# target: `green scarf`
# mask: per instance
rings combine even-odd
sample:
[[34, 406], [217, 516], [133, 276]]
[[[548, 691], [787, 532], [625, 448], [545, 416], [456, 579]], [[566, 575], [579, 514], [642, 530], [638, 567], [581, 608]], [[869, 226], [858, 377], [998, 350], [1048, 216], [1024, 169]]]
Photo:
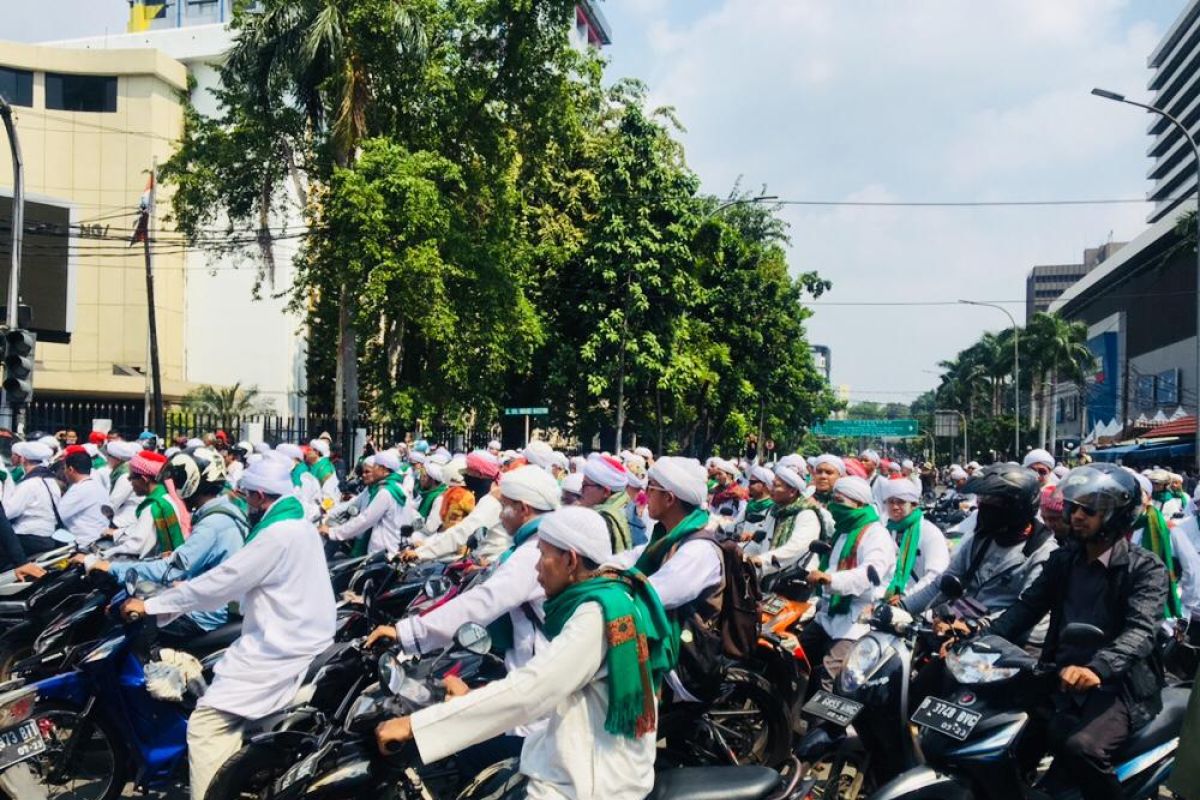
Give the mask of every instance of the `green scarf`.
[[654, 590], [644, 576], [636, 570], [598, 575], [570, 586], [545, 602], [545, 635], [551, 640], [558, 635], [579, 606], [586, 602], [599, 602], [605, 623], [608, 705], [604, 730], [613, 735], [635, 738], [654, 730], [657, 716], [657, 693], [663, 677], [674, 667], [678, 654], [678, 640], [675, 629]]
[[744, 517], [746, 521], [755, 523], [760, 522], [764, 519], [774, 506], [774, 501], [769, 497], [756, 500], [752, 499], [747, 501]]
[[435, 501], [439, 497], [444, 494], [448, 487], [446, 484], [440, 484], [435, 487], [423, 493], [421, 499], [418, 510], [418, 515], [423, 519], [428, 519]]
[[1152, 498], [1154, 501], [1160, 504], [1164, 503], [1174, 498], [1176, 496], [1168, 489], [1167, 489], [1153, 493]]
[[1183, 616], [1172, 542], [1169, 528], [1159, 509], [1150, 506], [1134, 524], [1134, 529], [1146, 528], [1142, 540], [1143, 546], [1158, 556], [1166, 567], [1168, 578], [1168, 592], [1163, 614], [1165, 619], [1175, 619]]
[[92, 466], [93, 470], [97, 470], [102, 469], [107, 466], [107, 462], [106, 458], [100, 455], [98, 455], [93, 458], [92, 462]]
[[688, 536], [705, 528], [709, 520], [708, 511], [698, 507], [681, 520], [671, 531], [667, 532], [661, 524], [656, 525], [650, 540], [642, 552], [635, 565], [636, 570], [646, 575], [651, 575], [658, 570], [669, 553]]
[[306, 518], [303, 505], [299, 498], [294, 495], [289, 495], [278, 500], [269, 508], [257, 524], [252, 529], [244, 541], [247, 545], [256, 538], [258, 534], [274, 523], [287, 520], [302, 520]]
[[769, 513], [775, 519], [770, 544], [771, 550], [780, 547], [790, 539], [794, 530], [796, 519], [800, 512], [807, 510], [816, 510], [816, 506], [812, 504], [806, 499], [802, 497], [785, 507], [773, 507]]
[[395, 501], [399, 507], [403, 507], [406, 502], [406, 497], [402, 483], [402, 476], [397, 473], [389, 473], [387, 477], [383, 480], [370, 485], [368, 489], [369, 500], [373, 500], [381, 489], [386, 489]]
[[298, 462], [293, 468], [291, 472], [291, 479], [294, 487], [299, 487], [301, 484], [301, 479], [302, 475], [309, 471], [306, 465], [302, 462]]
[[235, 487], [227, 481], [224, 488], [223, 493], [230, 501], [248, 517], [249, 515], [249, 507], [245, 498], [239, 495]]
[[632, 548], [632, 538], [625, 509], [631, 499], [624, 490], [618, 490], [595, 508], [605, 521], [609, 533], [612, 552], [616, 554]]
[[114, 485], [119, 478], [129, 473], [129, 461], [121, 461], [113, 470], [111, 474], [111, 481]]
[[311, 472], [320, 484], [324, 484], [328, 477], [335, 474], [335, 469], [330, 459], [326, 457], [322, 457], [309, 467], [307, 471]]
[[[512, 648], [514, 643], [514, 635], [511, 614], [506, 612], [487, 626], [491, 638], [493, 651], [503, 653]], [[539, 514], [521, 526], [513, 537], [511, 546], [499, 556], [499, 564], [505, 563], [518, 548], [529, 540], [539, 529], [543, 516]]]
[[13, 478], [14, 482], [19, 483], [23, 478], [25, 474], [25, 469], [21, 466], [16, 466], [18, 467], [13, 467], [10, 473]]
[[825, 506], [827, 506], [832, 503], [834, 494], [832, 490], [827, 491], [815, 491], [811, 498]]
[[914, 569], [919, 548], [921, 523], [923, 519], [922, 511], [918, 506], [901, 521], [887, 520], [886, 527], [894, 534], [903, 532], [900, 540], [897, 564], [891, 581], [885, 593], [886, 598], [904, 595], [908, 579]]
[[173, 504], [165, 487], [156, 483], [137, 508], [137, 516], [140, 517], [144, 510], [151, 514], [158, 545], [159, 552], [174, 551], [184, 543], [184, 536]]
[[[878, 522], [878, 515], [873, 505], [867, 505], [857, 508], [838, 502], [832, 502], [826, 507], [835, 521], [835, 541], [838, 536], [843, 536], [844, 540], [836, 567], [839, 572], [856, 567], [856, 549], [862, 534], [871, 523]], [[828, 611], [832, 615], [839, 615], [849, 612], [852, 597], [830, 593]], [[820, 559], [820, 568], [823, 573], [829, 571], [831, 552], [822, 555]]]

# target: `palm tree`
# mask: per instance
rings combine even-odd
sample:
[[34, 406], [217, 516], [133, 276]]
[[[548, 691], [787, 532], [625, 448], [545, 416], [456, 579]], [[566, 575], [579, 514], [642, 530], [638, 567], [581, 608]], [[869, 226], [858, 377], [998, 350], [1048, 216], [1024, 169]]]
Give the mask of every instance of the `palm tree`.
[[1040, 447], [1046, 447], [1048, 439], [1052, 447], [1056, 434], [1056, 413], [1052, 413], [1055, 397], [1050, 388], [1064, 378], [1082, 387], [1088, 373], [1094, 368], [1095, 356], [1087, 345], [1087, 325], [1082, 322], [1068, 320], [1056, 314], [1039, 312], [1031, 319], [1026, 331], [1033, 366], [1039, 376], [1041, 416], [1039, 431]]
[[273, 405], [270, 400], [260, 397], [258, 386], [250, 386], [243, 389], [239, 382], [229, 387], [202, 385], [187, 393], [183, 399], [183, 406], [187, 411], [212, 417], [219, 421], [222, 427], [228, 427], [236, 418], [273, 413]]

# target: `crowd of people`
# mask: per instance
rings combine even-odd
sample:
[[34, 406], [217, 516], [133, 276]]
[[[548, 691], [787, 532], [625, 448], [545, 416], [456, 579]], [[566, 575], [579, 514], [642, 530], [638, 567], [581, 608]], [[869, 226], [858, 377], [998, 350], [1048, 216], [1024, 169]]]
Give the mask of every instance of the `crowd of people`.
[[[950, 465], [941, 474], [867, 450], [854, 455], [788, 454], [769, 464], [653, 454], [648, 448], [570, 456], [539, 440], [509, 451], [497, 443], [465, 454], [425, 441], [404, 442], [335, 464], [328, 436], [301, 443], [237, 443], [221, 432], [167, 446], [150, 432], [132, 441], [97, 431], [84, 444], [33, 436], [14, 445], [0, 480], [0, 556], [25, 580], [42, 575], [36, 555], [73, 541], [86, 568], [161, 581], [171, 587], [149, 599], [128, 599], [122, 612], [156, 617], [164, 635], [183, 639], [221, 626], [235, 600], [244, 619], [241, 636], [218, 663], [213, 684], [188, 720], [192, 797], [202, 798], [220, 765], [241, 747], [245, 727], [290, 702], [312, 660], [333, 641], [336, 602], [326, 565], [331, 559], [383, 551], [398, 563], [457, 560], [468, 554], [494, 571], [486, 580], [430, 611], [375, 629], [366, 644], [386, 640], [415, 655], [447, 646], [465, 621], [487, 626], [508, 675], [474, 691], [448, 680], [448, 701], [380, 725], [376, 737], [383, 752], [412, 740], [426, 762], [453, 755], [477, 768], [518, 755], [530, 797], [642, 798], [652, 790], [660, 704], [696, 702], [706, 691], [689, 655], [694, 631], [720, 624], [730, 568], [722, 542], [734, 541], [758, 574], [769, 575], [810, 559], [806, 580], [819, 597], [817, 613], [800, 638], [814, 671], [810, 690], [831, 688], [872, 607], [888, 603], [918, 615], [945, 603], [940, 578], [954, 575], [980, 615], [936, 622], [949, 638], [989, 629], [1061, 666], [1059, 694], [1070, 699], [1049, 737], [1056, 771], [1090, 798], [1121, 796], [1111, 757], [1131, 732], [1155, 714], [1164, 674], [1153, 656], [1157, 636], [1183, 634], [1200, 605], [1197, 509], [1177, 474], [1094, 463], [1069, 470], [1043, 450], [1032, 450], [1018, 463]], [[946, 532], [924, 516], [936, 484], [968, 516]], [[1107, 642], [1084, 648], [1059, 644], [1063, 627], [1080, 621], [1103, 628]], [[933, 693], [945, 676], [932, 669], [915, 681], [916, 692]], [[818, 540], [830, 547], [810, 557]]]

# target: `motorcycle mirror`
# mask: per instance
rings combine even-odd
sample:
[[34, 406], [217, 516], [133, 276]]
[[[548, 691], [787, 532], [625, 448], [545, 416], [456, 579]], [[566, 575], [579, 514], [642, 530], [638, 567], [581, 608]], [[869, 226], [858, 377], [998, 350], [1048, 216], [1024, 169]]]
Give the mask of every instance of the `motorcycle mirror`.
[[100, 510], [102, 514], [109, 522], [111, 524], [115, 514], [114, 510], [111, 506], [107, 505], [102, 505]]
[[753, 542], [761, 544], [766, 538], [767, 532], [765, 528], [757, 530], [753, 537]]
[[435, 576], [427, 579], [423, 586], [423, 592], [427, 598], [432, 599], [438, 598], [445, 593], [445, 587], [442, 581], [439, 577]]
[[457, 647], [477, 655], [485, 655], [491, 651], [492, 643], [490, 634], [485, 627], [473, 622], [467, 622], [457, 629], [455, 636], [455, 642]]
[[137, 580], [136, 573], [131, 570], [126, 573], [126, 576], [124, 582], [124, 586], [127, 596], [131, 598], [136, 596], [137, 588]]
[[868, 565], [867, 574], [869, 580], [873, 586], [879, 586], [881, 582], [881, 579], [874, 565]]
[[371, 618], [374, 604], [374, 599], [375, 581], [372, 579], [367, 579], [363, 585], [362, 594], [365, 612], [368, 618]]
[[815, 555], [822, 556], [831, 553], [832, 547], [830, 543], [820, 540], [815, 540], [809, 547], [809, 551], [810, 555]]
[[949, 574], [943, 574], [940, 579], [939, 584], [939, 588], [941, 593], [948, 598], [955, 599], [962, 596], [964, 589], [962, 582], [957, 576]]
[[73, 544], [76, 540], [75, 536], [67, 531], [66, 530], [58, 529], [51, 534], [51, 538], [55, 541], [64, 544]]
[[352, 518], [356, 516], [360, 513], [360, 509], [356, 506], [349, 506], [344, 513], [347, 518]]
[[1094, 625], [1083, 623], [1070, 623], [1063, 630], [1059, 638], [1061, 643], [1071, 646], [1080, 647], [1090, 647], [1102, 645], [1108, 638], [1103, 630]]
[[773, 555], [771, 559], [771, 563], [773, 567], [780, 568], [781, 564], [777, 556]]
[[474, 551], [486, 537], [488, 528], [484, 527], [480, 527], [473, 531], [466, 541], [466, 548], [470, 551]]

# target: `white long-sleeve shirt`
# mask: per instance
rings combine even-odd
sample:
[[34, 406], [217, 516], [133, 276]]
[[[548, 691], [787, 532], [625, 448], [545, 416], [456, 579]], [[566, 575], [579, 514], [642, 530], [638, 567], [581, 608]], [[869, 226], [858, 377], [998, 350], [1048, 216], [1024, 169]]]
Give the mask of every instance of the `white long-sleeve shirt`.
[[[859, 539], [855, 551], [856, 565], [853, 569], [837, 570], [836, 565], [846, 538], [845, 534], [835, 536], [830, 557], [830, 584], [826, 586], [815, 620], [832, 640], [846, 639], [855, 640], [862, 637], [869, 629], [866, 623], [857, 622], [862, 612], [882, 597], [894, 571], [896, 556], [896, 547], [887, 529], [877, 522], [869, 525]], [[831, 594], [846, 595], [853, 597], [846, 613], [834, 615], [828, 612], [829, 598]], [[878, 586], [873, 585], [868, 576], [869, 566], [874, 566], [880, 581]]]
[[606, 657], [606, 628], [599, 604], [589, 601], [578, 606], [559, 634], [525, 666], [509, 673], [507, 677], [464, 695], [417, 712], [411, 719], [413, 737], [424, 762], [437, 761], [534, 719], [548, 718], [546, 727], [529, 733], [521, 753], [521, 772], [530, 778], [526, 796], [532, 800], [643, 800], [653, 788], [656, 734], [650, 732], [635, 739], [608, 733], [604, 728], [608, 705]]
[[[1184, 529], [1178, 526], [1169, 527], [1173, 552], [1180, 568], [1178, 579], [1181, 605], [1186, 617], [1200, 617], [1200, 556]], [[1130, 540], [1132, 544], [1144, 547], [1145, 528], [1134, 529]]]
[[69, 486], [61, 498], [58, 505], [60, 517], [66, 530], [75, 536], [77, 544], [86, 546], [94, 543], [109, 526], [108, 520], [100, 509], [110, 503], [110, 497], [104, 486], [95, 478], [87, 477]]
[[[489, 493], [478, 499], [474, 509], [460, 522], [444, 531], [428, 537], [415, 551], [420, 560], [438, 560], [457, 557], [458, 553], [465, 545], [470, 535], [480, 528], [489, 528], [489, 537], [477, 554], [491, 559], [500, 553], [493, 552], [500, 539], [491, 543], [493, 529], [499, 527], [503, 534], [503, 527], [500, 523], [501, 503]], [[499, 551], [508, 548], [506, 543]]]
[[123, 474], [115, 480], [109, 494], [109, 504], [114, 513], [112, 523], [113, 527], [119, 531], [124, 531], [133, 525], [136, 520], [136, 510], [145, 497], [135, 494], [128, 474]]
[[[798, 512], [791, 535], [788, 540], [776, 548], [766, 550], [758, 556], [761, 560], [761, 574], [767, 575], [790, 566], [806, 552], [811, 544], [819, 538], [822, 525], [821, 515], [828, 517], [828, 512], [823, 509], [806, 509]], [[768, 515], [767, 526], [767, 534], [763, 545], [769, 548], [776, 519], [773, 515]], [[828, 520], [829, 526], [832, 530], [832, 521]], [[779, 563], [778, 567], [773, 564], [776, 559]]]
[[104, 551], [104, 558], [109, 559], [118, 556], [132, 556], [139, 559], [148, 557], [154, 550], [158, 542], [152, 513], [148, 508], [138, 515], [135, 507], [135, 517], [134, 522], [123, 529], [118, 529], [113, 546]]
[[[905, 594], [920, 591], [937, 581], [945, 570], [949, 567], [950, 555], [945, 536], [935, 524], [926, 519], [922, 519], [919, 534], [918, 550], [911, 575], [907, 579]], [[902, 541], [903, 531], [894, 534], [893, 540], [897, 548], [897, 561], [899, 558], [899, 546]]]
[[16, 487], [11, 496], [5, 498], [4, 508], [16, 534], [26, 535], [51, 536], [57, 527], [54, 508], [61, 496], [59, 484], [53, 478], [36, 476], [27, 476]]
[[146, 602], [147, 614], [158, 615], [217, 609], [238, 600], [244, 618], [242, 633], [215, 667], [215, 680], [198, 704], [248, 719], [259, 719], [285, 706], [294, 696], [312, 659], [333, 643], [336, 610], [321, 538], [307, 520], [281, 520], [261, 530], [249, 543], [223, 563], [200, 576], [181, 583]]
[[384, 549], [391, 555], [406, 546], [407, 541], [401, 530], [405, 526], [412, 526], [415, 521], [415, 514], [410, 500], [400, 505], [385, 488], [381, 487], [372, 499], [368, 497], [365, 509], [342, 524], [329, 528], [328, 536], [331, 540], [344, 541], [356, 538], [371, 530], [367, 553], [374, 553]]

